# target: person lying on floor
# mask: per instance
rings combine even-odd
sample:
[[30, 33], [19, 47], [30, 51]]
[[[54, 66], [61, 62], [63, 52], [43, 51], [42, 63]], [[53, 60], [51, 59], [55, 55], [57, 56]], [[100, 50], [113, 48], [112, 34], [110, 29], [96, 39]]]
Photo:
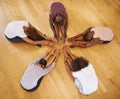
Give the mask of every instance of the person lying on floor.
[[82, 93], [84, 95], [88, 95], [94, 92], [98, 89], [98, 80], [94, 69], [92, 65], [93, 64], [90, 64], [88, 60], [82, 57], [78, 57], [71, 53], [71, 52], [68, 46], [67, 45], [63, 47], [64, 59], [65, 66], [67, 71], [71, 77], [75, 82], [75, 84], [77, 87], [80, 93]]
[[54, 67], [56, 64], [56, 62], [60, 54], [60, 53], [59, 49], [53, 48], [52, 50], [45, 55], [46, 54], [41, 55], [40, 58], [37, 59], [31, 62], [27, 69], [22, 77], [21, 81], [20, 82], [23, 88], [28, 91], [32, 91], [36, 89], [37, 87], [38, 89], [39, 84], [40, 84], [43, 77], [44, 76], [50, 72]]
[[42, 33], [37, 29], [30, 24], [29, 22], [25, 21], [13, 21], [9, 23], [8, 24], [5, 30], [5, 35], [8, 40], [12, 42], [26, 42], [30, 44], [41, 46], [41, 45], [45, 45], [52, 46], [54, 44], [55, 40], [55, 39], [51, 37], [47, 37], [46, 35]]
[[96, 44], [105, 44], [110, 42], [111, 41], [112, 41], [114, 35], [112, 31], [109, 27], [91, 27], [89, 28], [81, 34], [79, 34], [70, 38], [68, 38], [68, 42], [71, 42], [70, 46], [71, 48], [74, 47], [83, 47], [83, 48], [92, 46]]
[[[65, 43], [67, 29], [68, 27], [68, 15], [66, 11], [66, 9], [62, 3], [58, 2], [55, 2], [51, 4], [50, 12], [49, 16], [49, 20], [51, 28], [54, 34], [54, 36], [57, 40], [58, 42], [62, 37], [62, 41], [64, 41]], [[61, 38], [59, 32], [61, 32], [61, 36], [62, 36]]]

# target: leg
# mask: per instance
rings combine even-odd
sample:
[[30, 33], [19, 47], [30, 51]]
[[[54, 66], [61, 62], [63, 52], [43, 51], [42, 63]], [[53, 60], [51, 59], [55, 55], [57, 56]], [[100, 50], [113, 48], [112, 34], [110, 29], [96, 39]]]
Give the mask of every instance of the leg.
[[79, 34], [77, 35], [67, 39], [68, 41], [69, 42], [74, 40], [77, 39], [77, 38], [82, 36], [82, 34]]
[[67, 54], [66, 50], [65, 49], [65, 45], [63, 48], [64, 57], [64, 61], [66, 69], [71, 78], [74, 80], [74, 78], [71, 73], [73, 70], [71, 66], [72, 61], [68, 55]]
[[62, 35], [62, 41], [66, 42], [65, 41], [66, 37], [66, 33], [65, 28], [66, 27], [62, 26], [60, 28]]
[[55, 54], [52, 54], [51, 59], [50, 57], [47, 61], [47, 63], [46, 67], [48, 67], [54, 62], [57, 60], [60, 54], [59, 50], [57, 50], [53, 53]]
[[75, 44], [77, 45], [70, 45], [71, 48], [76, 47], [85, 48], [88, 47], [84, 44], [78, 45], [80, 44]]
[[58, 42], [60, 38], [59, 31], [59, 25], [56, 25], [55, 23], [55, 28], [56, 34], [55, 32], [54, 36], [57, 40]]
[[80, 41], [84, 40], [83, 39], [83, 36], [81, 36], [79, 37], [74, 39], [73, 42]]
[[49, 51], [44, 59], [47, 61], [48, 61], [51, 56], [55, 54], [54, 53], [56, 50], [56, 48], [53, 48], [50, 52]]
[[64, 57], [65, 59], [69, 57], [65, 48], [65, 47], [64, 45], [62, 49], [63, 51]]
[[71, 48], [79, 46], [77, 47], [86, 47], [84, 46], [90, 42], [81, 41], [77, 41], [75, 42], [74, 42], [68, 46], [72, 47]]
[[65, 65], [69, 66], [69, 69], [72, 70], [71, 63], [72, 61], [71, 56], [70, 58], [67, 52], [66, 47], [65, 45], [62, 49], [63, 49], [64, 57], [64, 61]]
[[74, 59], [76, 59], [76, 56], [73, 54], [71, 52], [68, 46], [66, 46], [66, 49], [67, 53], [73, 62]]

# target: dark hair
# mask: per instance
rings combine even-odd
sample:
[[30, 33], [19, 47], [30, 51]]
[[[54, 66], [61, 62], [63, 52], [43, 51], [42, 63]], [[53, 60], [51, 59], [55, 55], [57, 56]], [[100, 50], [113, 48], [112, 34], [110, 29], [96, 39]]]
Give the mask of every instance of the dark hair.
[[42, 66], [42, 67], [46, 67], [47, 61], [46, 60], [42, 58], [41, 60], [40, 58], [39, 64], [43, 65]]
[[87, 41], [91, 41], [93, 39], [94, 31], [86, 33], [83, 37], [83, 40]]
[[80, 57], [76, 58], [76, 59], [72, 61], [72, 67], [73, 71], [78, 71], [82, 69], [83, 68], [87, 67], [89, 63], [88, 60], [87, 60], [82, 57]]
[[35, 41], [38, 40], [44, 40], [44, 37], [40, 36], [35, 28], [31, 27], [33, 28], [29, 28], [28, 31], [28, 36], [27, 34], [28, 38], [29, 38]]

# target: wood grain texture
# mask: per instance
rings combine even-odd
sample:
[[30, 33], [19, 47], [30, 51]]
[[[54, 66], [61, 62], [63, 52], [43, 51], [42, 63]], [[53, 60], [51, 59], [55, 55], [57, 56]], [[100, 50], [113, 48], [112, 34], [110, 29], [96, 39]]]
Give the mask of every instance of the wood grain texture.
[[[88, 99], [86, 98], [93, 99], [120, 99], [120, 63], [119, 65], [120, 59], [120, 4], [120, 0], [0, 0], [0, 99]], [[57, 62], [56, 66], [49, 74], [45, 76], [41, 84], [37, 90], [33, 92], [27, 92], [22, 89], [20, 85], [20, 80], [28, 65], [31, 61], [39, 57], [41, 54], [46, 52], [52, 48], [46, 46], [40, 47], [35, 46], [27, 44], [19, 43], [12, 43], [7, 40], [4, 35], [4, 31], [8, 22], [16, 20], [26, 20], [30, 22], [34, 26], [47, 35], [52, 37], [53, 35], [49, 23], [49, 12], [51, 3], [55, 1], [59, 1], [63, 3], [67, 10], [69, 18], [69, 24], [67, 34], [69, 38], [77, 34], [82, 32], [86, 29], [91, 26], [106, 26], [110, 27], [113, 31], [115, 35], [113, 41], [108, 44], [102, 45], [97, 45], [87, 48], [74, 48], [70, 50], [77, 56], [82, 56], [88, 59], [93, 65], [97, 74], [99, 81], [99, 87], [97, 91], [89, 96], [85, 96], [79, 93], [74, 83], [70, 78], [66, 71], [63, 60], [63, 55], [62, 53]], [[63, 42], [59, 42], [61, 43], [55, 45], [59, 48], [63, 46]]]

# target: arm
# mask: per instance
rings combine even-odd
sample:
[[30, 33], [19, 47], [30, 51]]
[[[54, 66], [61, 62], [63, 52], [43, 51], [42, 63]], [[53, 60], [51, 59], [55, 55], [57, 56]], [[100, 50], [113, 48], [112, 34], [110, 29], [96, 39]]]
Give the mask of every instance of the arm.
[[50, 13], [49, 18], [50, 26], [55, 36], [56, 33], [53, 23], [52, 15]]
[[67, 36], [66, 34], [68, 26], [68, 17], [67, 15], [63, 21], [63, 25], [62, 23], [60, 30], [61, 28], [62, 37], [62, 41], [63, 39], [64, 43]]
[[57, 40], [58, 42], [60, 37], [59, 32], [59, 25], [56, 24], [54, 25], [56, 33], [55, 32], [54, 36]]
[[66, 16], [65, 25], [65, 31], [67, 31], [68, 27], [68, 15]]
[[82, 35], [78, 37], [77, 38], [72, 40], [72, 41], [69, 39], [67, 40], [73, 42], [79, 41], [82, 41], [83, 40], [83, 36]]
[[68, 38], [68, 41], [79, 40], [83, 40], [83, 36], [89, 32], [90, 32], [90, 31], [92, 27], [89, 28], [84, 31], [84, 32], [70, 38]]
[[[90, 41], [86, 42], [84, 42], [81, 43], [80, 41], [78, 44], [74, 44], [73, 46], [76, 46], [84, 48], [92, 46], [96, 44], [103, 44], [103, 41], [98, 38], [95, 38]], [[70, 47], [71, 47], [71, 46], [70, 45]]]
[[44, 58], [47, 62], [47, 64], [45, 68], [49, 67], [52, 63], [52, 62], [54, 62], [49, 59], [54, 56], [54, 52], [55, 53], [57, 49], [55, 48], [54, 48], [49, 52], [48, 52], [46, 57]]
[[72, 73], [71, 61], [72, 61], [68, 55], [66, 50], [66, 46], [65, 46], [61, 49], [63, 50], [64, 58], [64, 63], [67, 71], [71, 79], [74, 80], [74, 76], [73, 78]]
[[66, 62], [65, 61], [65, 66], [68, 73], [71, 79], [74, 80], [74, 77], [72, 75], [72, 71], [68, 63]]
[[47, 68], [50, 66], [51, 66], [51, 64], [55, 62], [58, 58], [60, 54], [59, 50], [55, 48], [51, 50], [44, 59], [47, 61], [46, 69]]
[[90, 42], [82, 41], [78, 41], [74, 42], [71, 42], [73, 43], [68, 46], [72, 48], [75, 47], [80, 47], [84, 48], [88, 46], [85, 46]]
[[43, 41], [34, 41], [28, 38], [29, 37], [25, 37], [21, 39], [25, 40], [24, 41], [30, 44], [37, 45], [47, 45], [51, 46], [55, 44], [49, 41], [41, 40]]
[[55, 62], [58, 58], [60, 54], [58, 51], [58, 49], [53, 56], [53, 57], [48, 60], [46, 67], [47, 69], [50, 65], [51, 67], [51, 64]]
[[70, 50], [70, 49], [66, 44], [66, 50], [69, 56], [72, 61], [77, 58], [76, 57], [73, 53], [72, 55], [72, 52]]
[[62, 25], [60, 28], [60, 30], [62, 34], [62, 39], [65, 43], [66, 36], [66, 32], [65, 25]]

